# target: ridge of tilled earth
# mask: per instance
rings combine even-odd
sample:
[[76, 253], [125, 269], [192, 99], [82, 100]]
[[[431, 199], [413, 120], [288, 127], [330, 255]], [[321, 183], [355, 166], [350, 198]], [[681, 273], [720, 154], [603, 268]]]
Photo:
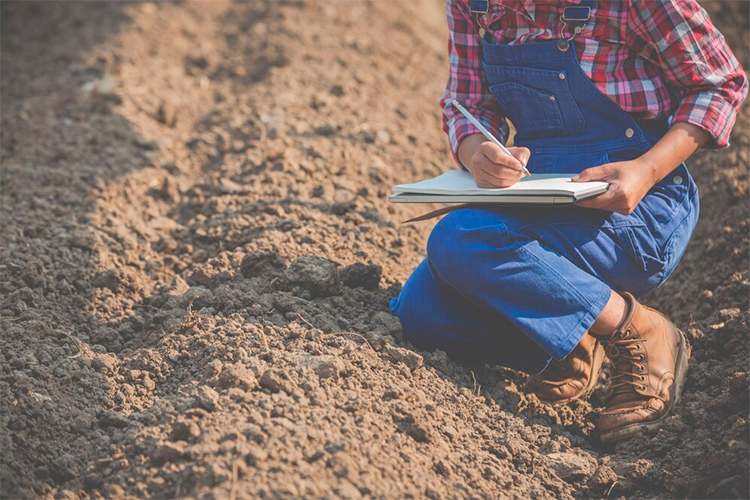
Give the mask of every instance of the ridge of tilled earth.
[[[114, 4], [3, 6], [2, 134], [5, 208], [14, 207], [3, 250], [1, 407], [2, 484], [14, 496], [274, 496], [585, 497], [606, 495], [747, 497], [748, 316], [747, 311], [747, 132], [738, 125], [730, 152], [701, 153], [692, 165], [705, 199], [701, 225], [679, 271], [651, 300], [686, 328], [694, 345], [694, 359], [682, 405], [660, 433], [607, 449], [597, 442], [592, 423], [605, 391], [600, 386], [589, 401], [549, 408], [522, 393], [523, 375], [508, 370], [455, 365], [441, 353], [420, 353], [403, 344], [399, 322], [387, 313], [387, 303], [421, 258], [429, 225], [400, 226], [424, 207], [393, 207], [383, 201], [391, 185], [443, 170], [448, 156], [435, 105], [445, 77], [443, 12], [439, 4], [350, 3], [346, 9], [320, 2], [295, 3], [118, 5]], [[732, 22], [738, 9], [712, 4], [717, 21]], [[739, 28], [724, 32], [732, 44], [747, 40]]]

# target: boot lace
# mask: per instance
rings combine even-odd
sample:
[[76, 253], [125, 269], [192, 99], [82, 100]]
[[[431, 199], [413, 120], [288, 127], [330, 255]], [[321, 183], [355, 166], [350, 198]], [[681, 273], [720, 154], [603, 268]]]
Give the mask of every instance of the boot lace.
[[608, 398], [627, 392], [635, 391], [645, 391], [647, 377], [643, 344], [646, 340], [632, 335], [631, 329], [615, 332], [612, 337], [605, 342], [605, 350], [614, 367], [611, 384], [608, 393]]

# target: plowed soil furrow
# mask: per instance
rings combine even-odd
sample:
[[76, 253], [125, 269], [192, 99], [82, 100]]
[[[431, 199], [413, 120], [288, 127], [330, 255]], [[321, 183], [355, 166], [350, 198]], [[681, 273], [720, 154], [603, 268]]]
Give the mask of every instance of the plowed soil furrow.
[[[604, 380], [589, 400], [552, 408], [523, 393], [524, 374], [496, 367], [455, 365], [442, 353], [424, 353], [403, 342], [399, 324], [386, 306], [421, 258], [432, 223], [401, 225], [426, 207], [388, 205], [390, 186], [436, 174], [452, 165], [436, 105], [447, 76], [444, 7], [440, 1], [308, 2], [190, 3], [3, 2], [1, 16], [0, 123], [2, 219], [0, 277], [0, 497], [217, 497], [545, 498], [636, 497], [748, 498], [749, 457], [748, 168], [750, 164], [750, 111], [743, 107], [728, 150], [698, 153], [689, 165], [703, 195], [701, 220], [688, 252], [673, 278], [646, 300], [679, 323], [693, 342], [693, 359], [681, 405], [658, 434], [609, 447], [599, 444], [593, 423], [606, 391]], [[704, 3], [745, 67], [750, 67], [748, 4], [742, 0]]]

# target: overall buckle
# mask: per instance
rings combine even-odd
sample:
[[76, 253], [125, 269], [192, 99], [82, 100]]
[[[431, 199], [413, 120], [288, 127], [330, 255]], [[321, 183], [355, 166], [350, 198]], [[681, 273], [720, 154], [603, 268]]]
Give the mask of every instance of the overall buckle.
[[565, 52], [569, 49], [570, 43], [582, 30], [584, 25], [591, 19], [591, 6], [569, 6], [564, 8], [563, 13], [560, 17], [564, 30], [567, 26], [569, 21], [574, 27], [574, 34], [568, 39], [559, 39], [557, 46], [561, 52]]
[[564, 22], [577, 22], [584, 23], [591, 19], [591, 7], [587, 6], [569, 6], [564, 8], [563, 13], [560, 19]]
[[469, 7], [470, 13], [475, 14], [485, 14], [489, 12], [489, 0], [469, 0]]
[[480, 37], [484, 38], [486, 33], [486, 28], [483, 21], [490, 10], [490, 0], [469, 0], [469, 9], [477, 24]]

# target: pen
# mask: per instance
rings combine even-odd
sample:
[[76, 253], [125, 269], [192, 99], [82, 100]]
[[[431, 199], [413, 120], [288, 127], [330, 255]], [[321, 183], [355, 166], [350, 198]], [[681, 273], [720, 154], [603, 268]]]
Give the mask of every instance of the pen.
[[[497, 146], [506, 154], [512, 157], [514, 157], [503, 144], [496, 138], [473, 116], [455, 99], [451, 99], [451, 104], [457, 108], [486, 138]], [[532, 178], [531, 174], [525, 166], [522, 166], [522, 172]]]

